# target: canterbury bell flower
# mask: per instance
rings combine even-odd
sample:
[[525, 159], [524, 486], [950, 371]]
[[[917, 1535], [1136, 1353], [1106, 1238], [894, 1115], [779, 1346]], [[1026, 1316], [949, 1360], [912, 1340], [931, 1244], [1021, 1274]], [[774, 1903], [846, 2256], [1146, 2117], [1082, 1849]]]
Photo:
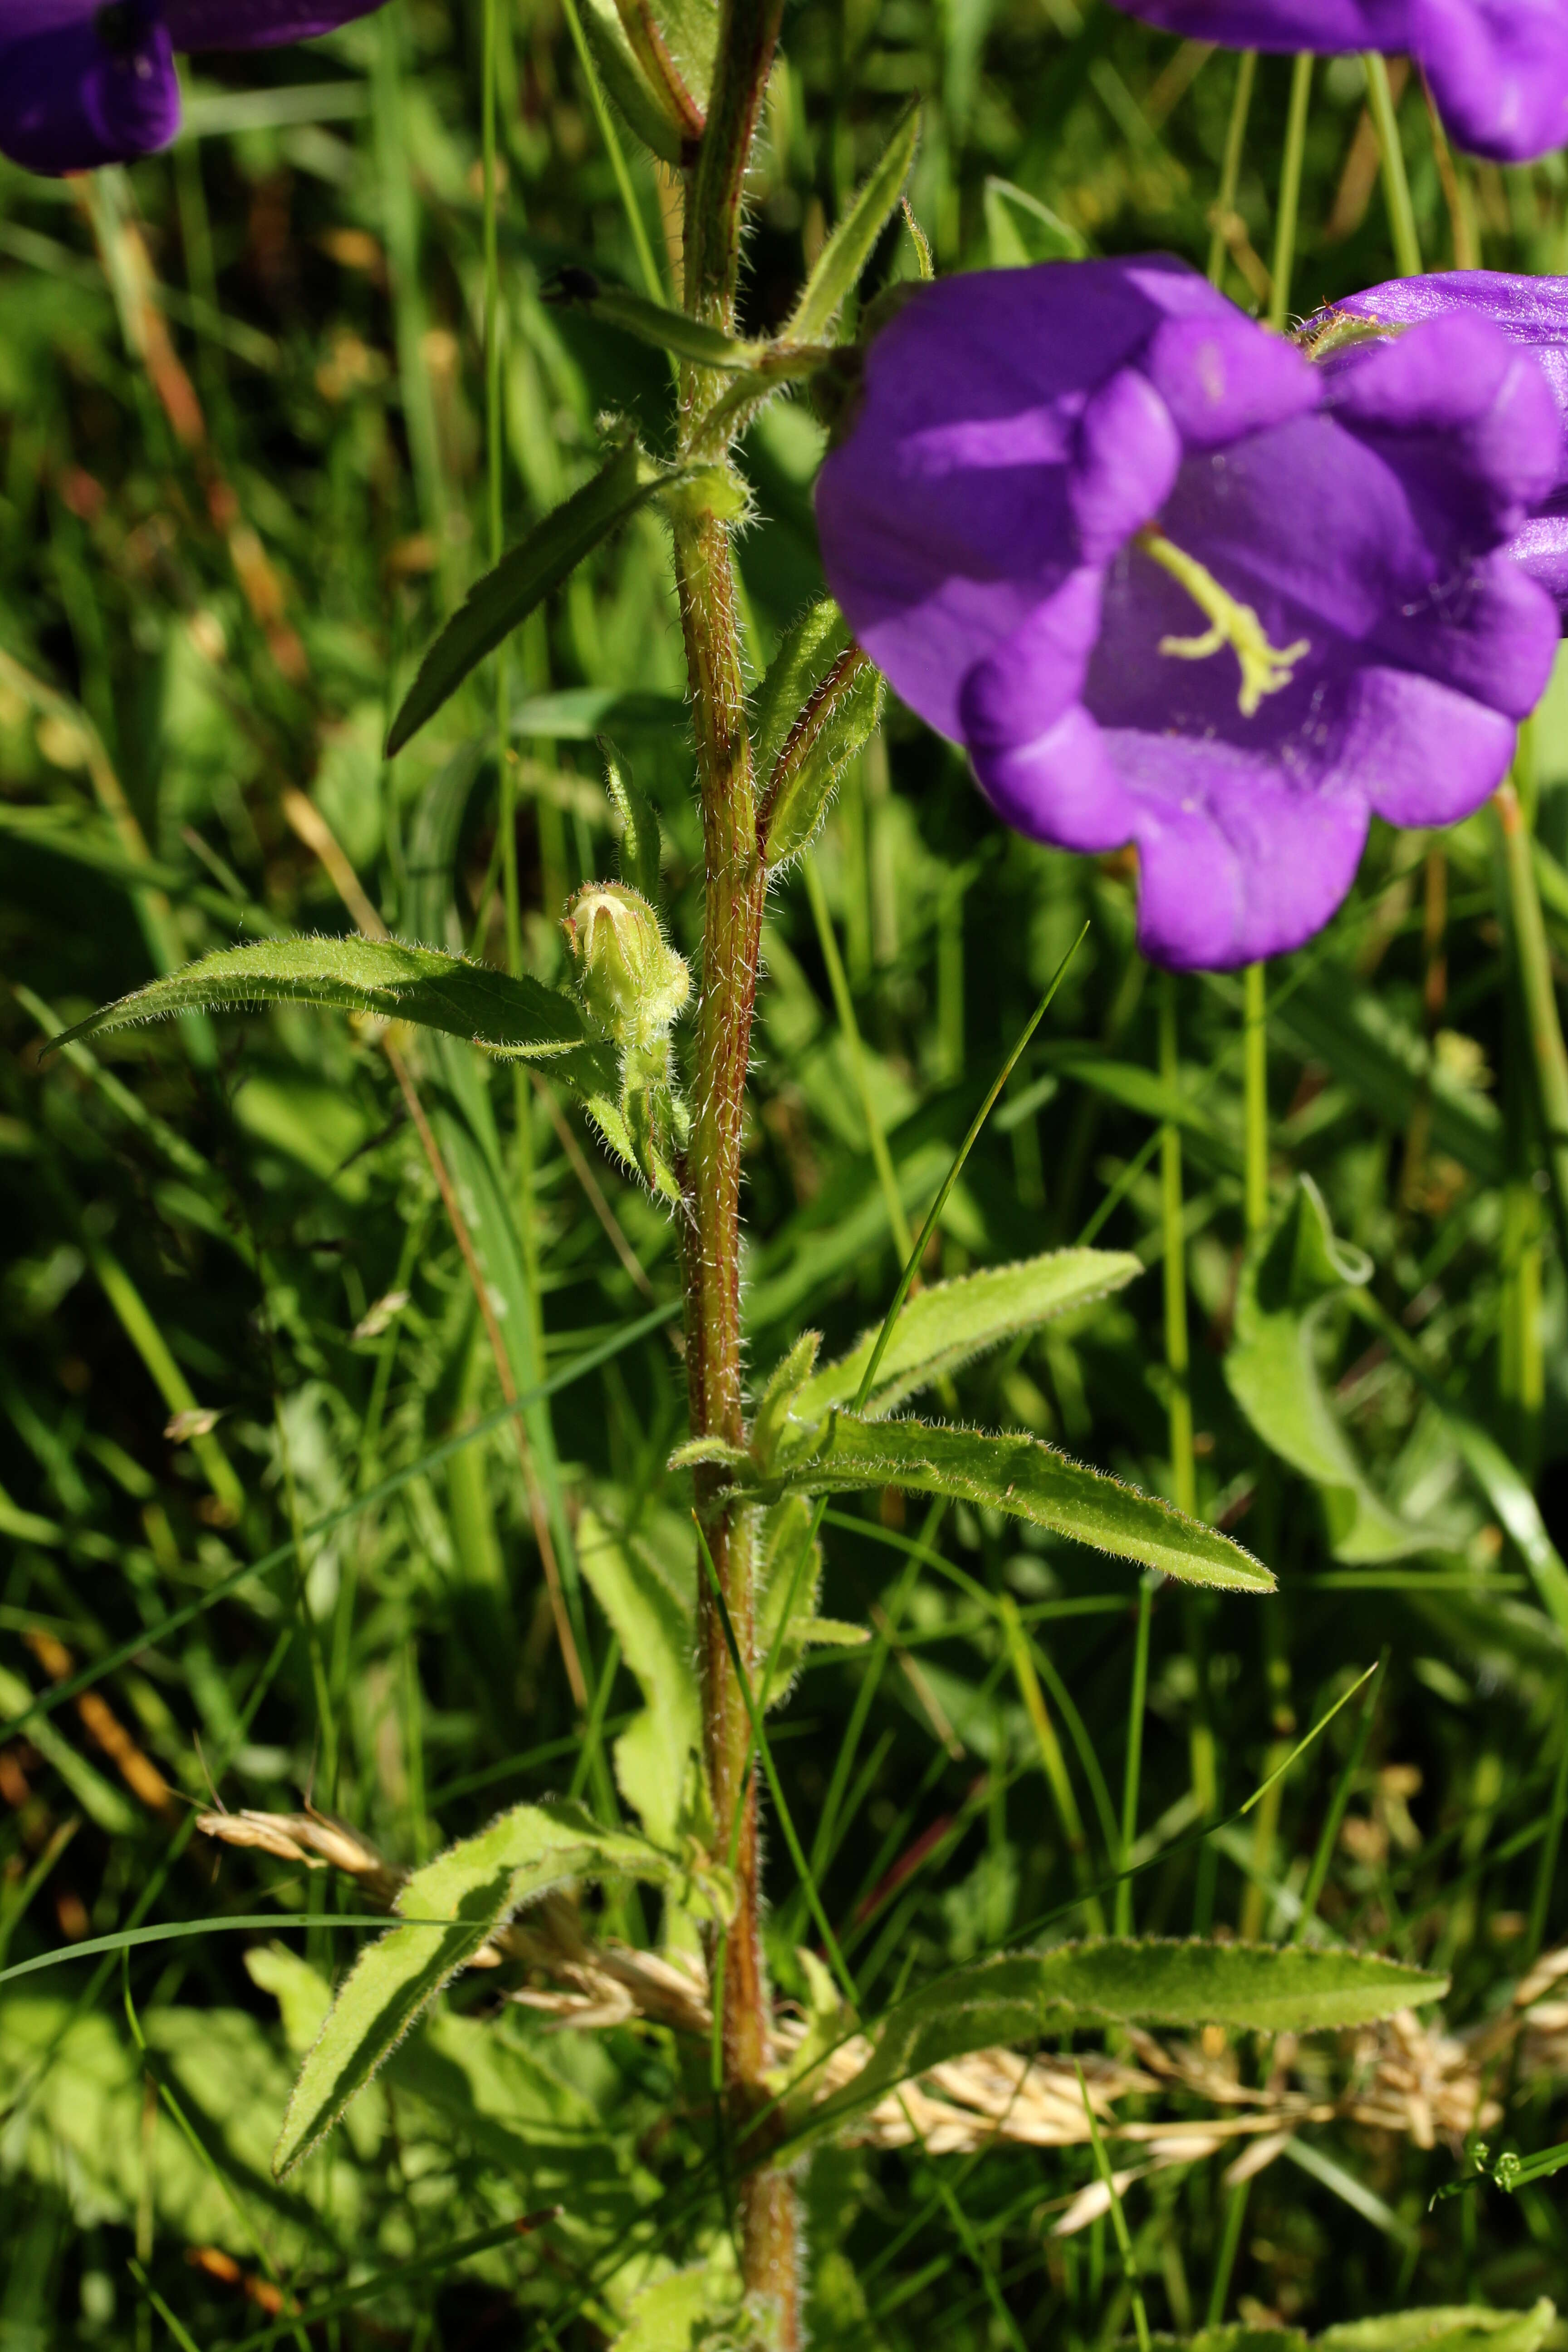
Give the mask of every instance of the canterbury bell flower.
[[965, 274], [916, 290], [868, 349], [854, 423], [823, 466], [816, 501], [827, 581], [858, 640], [912, 709], [969, 751], [978, 782], [1000, 815], [1024, 834], [1079, 852], [1137, 846], [1140, 945], [1172, 968], [1228, 968], [1298, 947], [1329, 919], [1351, 887], [1373, 812], [1402, 827], [1443, 824], [1472, 812], [1507, 772], [1516, 727], [1545, 689], [1559, 630], [1553, 604], [1506, 551], [1558, 471], [1559, 420], [1541, 367], [1484, 319], [1455, 314], [1339, 352], [1323, 365], [1251, 322], [1188, 268], [1159, 257]]
[[1510, 342], [1531, 352], [1544, 373], [1558, 411], [1561, 438], [1553, 481], [1509, 543], [1509, 552], [1554, 596], [1563, 615], [1568, 618], [1568, 278], [1526, 276], [1479, 270], [1450, 272], [1385, 283], [1331, 305], [1305, 324], [1300, 339], [1304, 345], [1327, 358], [1345, 339], [1382, 330], [1394, 336], [1422, 321], [1455, 316], [1482, 319], [1501, 332]]
[[1242, 49], [1328, 54], [1371, 50], [1413, 55], [1428, 80], [1442, 120], [1459, 143], [1478, 153], [1505, 162], [1531, 161], [1568, 142], [1568, 10], [1562, 0], [1117, 0], [1128, 13], [1172, 32]]
[[0, 0], [0, 152], [31, 172], [54, 175], [134, 159], [168, 145], [180, 127], [180, 93], [174, 52], [214, 48], [237, 49], [273, 46], [321, 34], [380, 5], [376, 0], [108, 0], [108, 5], [83, 5], [81, 0]]

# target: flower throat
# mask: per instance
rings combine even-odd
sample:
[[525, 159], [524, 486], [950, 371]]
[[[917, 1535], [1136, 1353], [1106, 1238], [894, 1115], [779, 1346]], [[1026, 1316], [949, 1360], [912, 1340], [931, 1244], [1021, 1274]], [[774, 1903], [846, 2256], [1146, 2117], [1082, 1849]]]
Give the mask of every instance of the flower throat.
[[1256, 609], [1230, 596], [1204, 565], [1166, 537], [1152, 524], [1136, 532], [1132, 542], [1184, 589], [1212, 625], [1203, 635], [1189, 637], [1168, 635], [1159, 640], [1160, 654], [1184, 660], [1203, 660], [1228, 646], [1235, 652], [1242, 674], [1237, 706], [1244, 717], [1256, 717], [1265, 697], [1279, 692], [1291, 682], [1296, 664], [1311, 651], [1310, 641], [1302, 638], [1282, 650], [1270, 644]]

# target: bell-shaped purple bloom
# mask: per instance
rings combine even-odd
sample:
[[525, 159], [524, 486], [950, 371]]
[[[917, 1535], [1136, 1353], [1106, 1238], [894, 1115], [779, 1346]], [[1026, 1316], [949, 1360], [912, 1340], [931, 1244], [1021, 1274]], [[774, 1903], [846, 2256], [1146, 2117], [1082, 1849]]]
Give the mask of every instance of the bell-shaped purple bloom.
[[1344, 318], [1383, 324], [1396, 331], [1426, 320], [1453, 316], [1479, 317], [1499, 329], [1510, 342], [1531, 351], [1547, 378], [1558, 413], [1561, 436], [1554, 480], [1510, 543], [1510, 553], [1555, 597], [1564, 616], [1568, 618], [1568, 278], [1483, 271], [1457, 271], [1386, 283], [1337, 303], [1308, 323], [1303, 340], [1331, 351]]
[[179, 130], [180, 99], [174, 53], [176, 49], [248, 48], [276, 45], [321, 34], [380, 5], [380, 0], [0, 0], [0, 152], [35, 173], [58, 174], [133, 159], [166, 145]]
[[1080, 852], [1137, 845], [1143, 951], [1173, 968], [1226, 968], [1297, 947], [1330, 919], [1352, 883], [1373, 811], [1403, 826], [1444, 824], [1472, 812], [1507, 772], [1516, 728], [1545, 688], [1559, 630], [1551, 600], [1501, 551], [1557, 467], [1558, 420], [1541, 369], [1481, 320], [1449, 317], [1344, 353], [1329, 372], [1256, 326], [1181, 265], [1153, 257], [962, 275], [917, 290], [870, 347], [854, 426], [824, 465], [816, 499], [826, 577], [859, 640], [908, 705], [969, 751], [980, 785], [1003, 818], [1028, 835]]
[[1239, 48], [1329, 53], [1370, 49], [1411, 54], [1426, 72], [1444, 121], [1459, 143], [1479, 153], [1510, 163], [1531, 160], [1568, 142], [1568, 9], [1562, 0], [1118, 0], [1127, 12], [1173, 32]]
[[180, 120], [179, 87], [169, 34], [152, 6], [130, 0], [92, 11], [64, 10], [23, 3], [5, 10], [0, 61], [0, 151], [29, 170], [48, 174], [81, 170], [154, 151], [173, 139]]

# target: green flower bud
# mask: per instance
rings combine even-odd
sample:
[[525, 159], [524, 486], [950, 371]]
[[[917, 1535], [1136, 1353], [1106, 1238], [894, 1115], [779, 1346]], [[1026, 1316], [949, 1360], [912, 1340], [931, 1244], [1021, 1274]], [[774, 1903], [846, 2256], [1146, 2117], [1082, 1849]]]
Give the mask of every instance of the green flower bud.
[[689, 973], [684, 960], [665, 942], [655, 910], [640, 894], [622, 883], [584, 884], [568, 908], [563, 925], [575, 965], [577, 993], [586, 1013], [625, 1051], [642, 1052], [667, 1035], [689, 994]]

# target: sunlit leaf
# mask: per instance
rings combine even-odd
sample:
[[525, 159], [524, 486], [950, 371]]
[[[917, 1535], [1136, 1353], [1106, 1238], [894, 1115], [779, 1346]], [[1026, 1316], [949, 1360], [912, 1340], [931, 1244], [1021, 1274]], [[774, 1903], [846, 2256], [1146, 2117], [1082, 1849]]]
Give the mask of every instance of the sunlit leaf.
[[[1075, 1248], [1048, 1253], [1020, 1263], [987, 1267], [973, 1275], [931, 1287], [908, 1299], [879, 1366], [875, 1388], [864, 1410], [868, 1420], [890, 1412], [911, 1394], [1008, 1339], [1119, 1290], [1142, 1272], [1142, 1261], [1130, 1253]], [[804, 1421], [855, 1398], [879, 1332], [868, 1332], [850, 1354], [816, 1370], [796, 1392], [792, 1411]]]
[[643, 456], [634, 439], [622, 442], [599, 472], [479, 581], [428, 649], [388, 731], [387, 756], [399, 751], [454, 693], [467, 677], [611, 532], [650, 498], [668, 478]]
[[280, 2178], [321, 2140], [449, 1979], [518, 1907], [572, 1880], [628, 1877], [678, 1888], [683, 1900], [721, 1916], [726, 1902], [718, 1879], [696, 1879], [679, 1860], [637, 1836], [605, 1830], [577, 1805], [563, 1803], [548, 1809], [524, 1804], [507, 1811], [477, 1836], [459, 1843], [411, 1875], [396, 1900], [405, 1922], [366, 1948], [341, 1990], [296, 2083], [272, 2162]]
[[898, 122], [878, 163], [826, 244], [781, 340], [791, 342], [815, 344], [826, 337], [849, 293], [854, 289], [896, 205], [913, 160], [920, 131], [920, 107], [912, 101]]
[[1059, 1947], [1045, 1953], [1005, 1955], [978, 1961], [936, 1980], [892, 2009], [876, 2031], [873, 2054], [860, 2074], [814, 2113], [816, 2125], [835, 2125], [876, 2101], [901, 2082], [979, 2049], [1024, 2043], [1038, 2037], [1105, 2023], [1302, 2032], [1366, 2024], [1443, 1995], [1449, 1979], [1380, 1958], [1297, 1948], [1110, 1938]]
[[581, 1016], [571, 999], [526, 975], [518, 977], [436, 950], [352, 935], [343, 938], [277, 940], [215, 951], [100, 1011], [61, 1036], [59, 1044], [199, 1009], [231, 1009], [276, 1003], [302, 1003], [412, 1023], [466, 1039], [497, 1055], [555, 1061], [576, 1055], [587, 1073], [593, 1061]]
[[831, 1493], [888, 1486], [949, 1496], [1045, 1527], [1064, 1537], [1191, 1583], [1258, 1593], [1274, 1590], [1272, 1574], [1233, 1539], [1161, 1500], [1082, 1465], [1033, 1438], [900, 1421], [873, 1423], [835, 1411], [818, 1432], [802, 1437], [800, 1453], [784, 1454], [765, 1484], [767, 1492]]

